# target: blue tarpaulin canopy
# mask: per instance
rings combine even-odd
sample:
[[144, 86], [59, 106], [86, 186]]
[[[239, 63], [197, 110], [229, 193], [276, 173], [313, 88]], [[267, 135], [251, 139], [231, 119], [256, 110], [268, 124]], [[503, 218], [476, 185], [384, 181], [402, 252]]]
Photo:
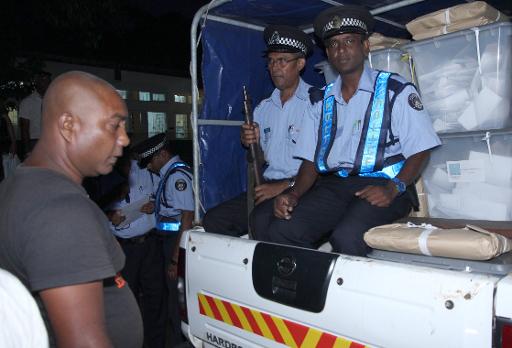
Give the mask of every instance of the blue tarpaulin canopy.
[[[239, 139], [239, 126], [244, 118], [242, 100], [242, 87], [247, 86], [254, 107], [272, 92], [273, 86], [267, 71], [263, 52], [265, 48], [262, 31], [267, 24], [286, 24], [299, 27], [312, 35], [312, 22], [316, 15], [329, 7], [350, 4], [365, 5], [376, 18], [375, 31], [387, 36], [410, 38], [404, 24], [422, 15], [466, 2], [454, 0], [405, 0], [401, 1], [385, 0], [381, 1], [285, 0], [215, 0], [200, 9], [194, 19], [191, 32], [192, 59], [191, 70], [193, 89], [193, 100], [192, 123], [194, 135], [194, 186], [196, 197], [196, 223], [200, 218], [199, 201], [206, 210], [246, 190], [246, 156]], [[325, 60], [324, 52], [317, 46], [309, 60], [302, 76], [307, 83], [321, 87], [325, 80], [314, 67], [316, 63]], [[205, 91], [201, 111], [198, 106], [197, 46], [200, 38], [202, 45], [202, 84]], [[511, 0], [496, 0], [487, 2], [506, 14], [510, 14], [512, 5]]]

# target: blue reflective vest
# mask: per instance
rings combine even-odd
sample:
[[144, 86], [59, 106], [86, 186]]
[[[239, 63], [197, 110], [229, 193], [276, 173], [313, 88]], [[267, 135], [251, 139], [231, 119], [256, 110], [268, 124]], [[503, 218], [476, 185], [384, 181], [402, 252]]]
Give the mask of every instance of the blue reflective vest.
[[[402, 155], [393, 156], [384, 160], [384, 152], [387, 145], [387, 135], [391, 128], [391, 109], [389, 99], [389, 89], [393, 90], [396, 96], [399, 92], [394, 86], [390, 88], [388, 83], [391, 73], [380, 71], [376, 78], [374, 92], [367, 109], [364, 121], [363, 132], [360, 139], [353, 168], [332, 168], [327, 165], [327, 160], [335, 138], [337, 127], [337, 109], [334, 95], [329, 95], [334, 83], [326, 86], [323, 99], [322, 115], [320, 123], [317, 148], [315, 154], [315, 167], [319, 173], [334, 172], [339, 176], [344, 177], [351, 175], [392, 178], [398, 174], [404, 165], [405, 159]], [[406, 84], [400, 84], [399, 89], [403, 89]]]
[[167, 207], [172, 207], [167, 201], [165, 197], [165, 190], [166, 184], [170, 176], [174, 173], [179, 170], [186, 174], [192, 172], [189, 166], [183, 162], [179, 161], [172, 164], [168, 169], [163, 177], [160, 182], [156, 193], [155, 206], [156, 229], [160, 231], [167, 232], [178, 232], [182, 223], [173, 218], [175, 217], [169, 217], [160, 215], [161, 204]]

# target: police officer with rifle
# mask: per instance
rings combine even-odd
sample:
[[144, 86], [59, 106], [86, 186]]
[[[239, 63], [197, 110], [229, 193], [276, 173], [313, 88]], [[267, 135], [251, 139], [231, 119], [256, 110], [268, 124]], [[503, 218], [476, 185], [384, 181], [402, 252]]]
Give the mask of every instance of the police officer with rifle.
[[[252, 215], [257, 217], [251, 227], [253, 235], [257, 236], [259, 232], [259, 223], [268, 220], [272, 215], [272, 199], [294, 184], [294, 178], [302, 161], [293, 157], [297, 144], [297, 140], [302, 128], [302, 121], [306, 107], [309, 103], [308, 91], [311, 86], [304, 82], [299, 75], [305, 66], [307, 57], [313, 49], [312, 39], [300, 29], [288, 26], [275, 25], [267, 27], [264, 31], [264, 37], [267, 47], [266, 55], [268, 70], [275, 88], [271, 96], [261, 101], [254, 111], [254, 123], [242, 124], [240, 139], [244, 147], [248, 148], [252, 145], [256, 147], [255, 155], [256, 160], [263, 159], [267, 166], [263, 173], [263, 183], [256, 185], [254, 193], [255, 205]], [[242, 194], [211, 209], [207, 212], [203, 220], [205, 231], [235, 236], [240, 236], [248, 233], [247, 198], [247, 193]]]

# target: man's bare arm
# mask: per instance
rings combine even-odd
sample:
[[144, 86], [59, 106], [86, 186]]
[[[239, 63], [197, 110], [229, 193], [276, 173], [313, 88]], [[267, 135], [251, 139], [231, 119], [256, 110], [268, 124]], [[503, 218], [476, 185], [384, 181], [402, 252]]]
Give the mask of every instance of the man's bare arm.
[[193, 228], [193, 224], [194, 212], [192, 211], [182, 211], [181, 218], [181, 223], [180, 228], [174, 249], [171, 254], [171, 259], [169, 268], [168, 272], [171, 279], [176, 279], [177, 275], [177, 265], [179, 254], [180, 241], [183, 233], [183, 231]]
[[103, 291], [103, 285], [102, 281], [96, 281], [94, 282], [42, 290], [40, 294], [48, 314], [53, 330], [55, 334], [58, 347], [82, 347], [86, 348], [91, 347], [100, 348], [113, 347], [107, 333], [105, 321]]

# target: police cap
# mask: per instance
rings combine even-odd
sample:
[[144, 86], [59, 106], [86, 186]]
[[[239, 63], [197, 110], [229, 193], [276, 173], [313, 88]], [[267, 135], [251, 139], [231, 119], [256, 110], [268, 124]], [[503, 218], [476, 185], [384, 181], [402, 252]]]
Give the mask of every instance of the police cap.
[[267, 54], [271, 52], [301, 53], [306, 56], [313, 50], [313, 43], [311, 37], [296, 27], [284, 25], [268, 25], [264, 31], [264, 39], [267, 46]]
[[320, 13], [314, 20], [314, 29], [317, 36], [324, 41], [332, 36], [344, 33], [358, 33], [368, 35], [372, 33], [374, 25], [374, 18], [367, 9], [361, 6], [349, 5], [332, 7]]
[[165, 146], [166, 141], [166, 137], [164, 133], [160, 133], [145, 140], [133, 146], [132, 151], [134, 154], [140, 168], [146, 168], [155, 153], [156, 153]]

